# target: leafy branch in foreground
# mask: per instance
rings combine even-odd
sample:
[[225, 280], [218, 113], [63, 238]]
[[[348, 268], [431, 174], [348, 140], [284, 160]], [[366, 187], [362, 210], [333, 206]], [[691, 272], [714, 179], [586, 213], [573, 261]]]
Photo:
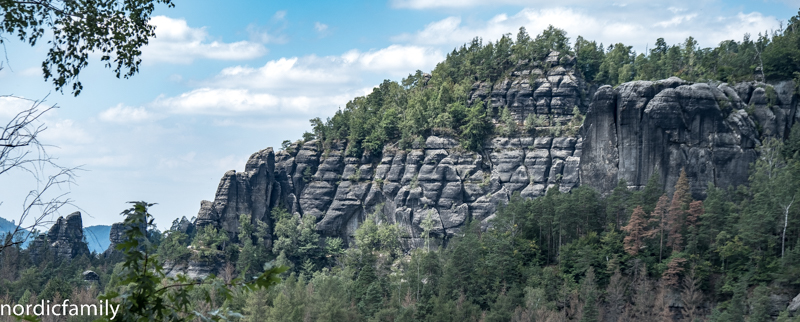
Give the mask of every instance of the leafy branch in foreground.
[[[119, 304], [119, 315], [113, 320], [130, 321], [185, 321], [197, 319], [204, 321], [224, 321], [242, 315], [225, 309], [218, 309], [202, 313], [190, 299], [190, 295], [200, 292], [207, 303], [213, 302], [212, 297], [220, 296], [229, 301], [234, 292], [249, 292], [260, 288], [266, 289], [280, 282], [279, 274], [287, 270], [287, 267], [267, 267], [264, 272], [249, 281], [238, 278], [225, 282], [212, 275], [203, 280], [193, 280], [184, 275], [169, 278], [164, 274], [161, 262], [155, 254], [157, 248], [147, 240], [147, 227], [152, 226], [153, 218], [147, 209], [153, 205], [139, 200], [139, 202], [131, 202], [135, 206], [122, 212], [125, 217], [125, 240], [115, 247], [124, 254], [125, 259], [121, 266], [120, 280], [115, 288], [111, 288], [99, 299], [110, 301], [115, 306]], [[103, 319], [111, 319], [107, 316]]]
[[112, 0], [108, 1], [90, 0], [0, 0], [0, 14], [3, 18], [0, 22], [0, 44], [4, 44], [6, 40], [2, 34], [9, 34], [33, 46], [48, 33], [52, 33], [52, 39], [47, 42], [51, 45], [45, 60], [41, 63], [45, 80], [51, 80], [57, 91], [72, 82], [72, 92], [76, 96], [80, 93], [83, 87], [79, 79], [79, 72], [88, 65], [90, 53], [101, 53], [100, 59], [106, 67], [112, 68], [117, 77], [129, 78], [138, 72], [142, 47], [148, 44], [150, 38], [155, 36], [155, 26], [149, 23], [156, 4], [164, 4], [168, 7], [175, 7], [171, 0]]

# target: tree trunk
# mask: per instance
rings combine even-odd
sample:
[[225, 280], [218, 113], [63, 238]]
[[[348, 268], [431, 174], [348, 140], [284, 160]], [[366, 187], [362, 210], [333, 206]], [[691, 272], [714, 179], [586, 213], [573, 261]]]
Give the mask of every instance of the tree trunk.
[[784, 256], [785, 250], [785, 244], [786, 232], [788, 224], [788, 218], [789, 210], [791, 206], [793, 203], [794, 199], [792, 199], [792, 200], [788, 205], [784, 207], [784, 225], [782, 233], [782, 241], [781, 239], [782, 245], [781, 258], [785, 257]]

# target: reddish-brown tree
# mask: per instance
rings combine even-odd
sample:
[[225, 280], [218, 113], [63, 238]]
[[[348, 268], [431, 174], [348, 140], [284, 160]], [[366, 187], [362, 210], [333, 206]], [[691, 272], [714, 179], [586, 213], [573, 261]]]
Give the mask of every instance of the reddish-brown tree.
[[691, 226], [695, 226], [700, 217], [700, 216], [704, 214], [704, 209], [703, 202], [698, 200], [699, 201], [694, 201], [690, 203], [688, 212], [687, 221], [686, 219], [687, 224]]
[[683, 239], [683, 231], [685, 220], [685, 211], [691, 201], [691, 197], [689, 191], [689, 185], [685, 170], [682, 170], [678, 180], [675, 186], [675, 191], [672, 198], [667, 216], [666, 224], [668, 232], [667, 247], [672, 248], [673, 252], [680, 252], [682, 247]]
[[647, 233], [646, 229], [648, 221], [645, 213], [642, 207], [638, 206], [634, 210], [629, 220], [627, 225], [621, 228], [621, 229], [629, 234], [624, 239], [624, 250], [631, 255], [637, 255], [643, 244], [643, 239]]
[[667, 265], [667, 270], [664, 271], [662, 275], [662, 280], [665, 286], [677, 286], [679, 282], [680, 275], [684, 270], [683, 266], [686, 262], [686, 258], [674, 257]]

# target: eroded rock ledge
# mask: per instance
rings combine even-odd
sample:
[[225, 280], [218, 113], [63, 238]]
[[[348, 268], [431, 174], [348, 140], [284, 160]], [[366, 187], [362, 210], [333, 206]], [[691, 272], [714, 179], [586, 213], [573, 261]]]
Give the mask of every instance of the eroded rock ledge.
[[[487, 223], [500, 204], [508, 201], [512, 193], [519, 192], [523, 197], [536, 198], [557, 184], [564, 193], [583, 183], [605, 193], [609, 191], [623, 178], [632, 189], [642, 188], [653, 174], [659, 174], [665, 190], [670, 191], [683, 168], [689, 175], [694, 198], [703, 198], [708, 182], [723, 187], [746, 184], [749, 166], [757, 157], [756, 148], [765, 137], [785, 138], [798, 115], [794, 83], [786, 82], [771, 85], [746, 83], [736, 85], [699, 83], [693, 84], [674, 78], [654, 82], [642, 81], [626, 83], [616, 88], [604, 86], [589, 94], [587, 87], [570, 71], [556, 65], [557, 73], [544, 73], [529, 81], [532, 71], [522, 71], [495, 85], [476, 83], [471, 98], [488, 100], [493, 109], [508, 107], [518, 120], [525, 119], [525, 113], [544, 114], [568, 121], [563, 102], [568, 101], [587, 113], [583, 126], [576, 136], [495, 138], [485, 144], [485, 151], [465, 152], [452, 138], [431, 136], [422, 145], [405, 151], [388, 145], [378, 157], [350, 157], [345, 155], [346, 141], [335, 144], [327, 151], [322, 151], [316, 141], [294, 144], [284, 151], [275, 152], [270, 148], [254, 153], [248, 161], [244, 172], [229, 171], [222, 178], [214, 201], [202, 201], [196, 224], [222, 227], [235, 239], [240, 213], [270, 223], [270, 211], [280, 206], [295, 214], [317, 217], [317, 230], [325, 236], [351, 239], [357, 226], [369, 213], [380, 211], [388, 222], [399, 223], [404, 232], [404, 247], [411, 248], [422, 245], [420, 222], [430, 214], [436, 224], [435, 233], [442, 237], [454, 235], [469, 219]], [[542, 85], [550, 88], [547, 95], [543, 94]]]

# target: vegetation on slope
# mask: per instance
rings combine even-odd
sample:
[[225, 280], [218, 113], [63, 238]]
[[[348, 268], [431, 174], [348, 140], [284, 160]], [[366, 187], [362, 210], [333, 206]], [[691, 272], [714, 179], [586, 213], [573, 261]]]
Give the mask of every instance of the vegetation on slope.
[[713, 81], [734, 82], [760, 80], [783, 80], [795, 78], [800, 84], [800, 18], [800, 14], [791, 19], [785, 29], [761, 33], [754, 39], [745, 34], [741, 41], [727, 40], [712, 48], [701, 48], [692, 36], [680, 44], [669, 45], [660, 37], [646, 53], [637, 53], [623, 43], [604, 45], [578, 36], [573, 46], [564, 31], [551, 26], [535, 37], [530, 37], [523, 26], [514, 39], [509, 33], [495, 42], [484, 43], [479, 37], [454, 50], [428, 76], [419, 71], [403, 79], [400, 83], [387, 80], [374, 89], [371, 94], [351, 100], [332, 117], [324, 121], [319, 118], [311, 119], [312, 133], [304, 134], [304, 140], [320, 139], [326, 147], [336, 140], [348, 140], [348, 154], [357, 155], [364, 153], [379, 154], [386, 143], [398, 142], [400, 148], [409, 148], [414, 141], [432, 134], [448, 134], [460, 139], [463, 147], [477, 151], [488, 136], [495, 134], [496, 129], [489, 120], [500, 118], [481, 101], [468, 104], [469, 94], [475, 83], [481, 81], [496, 83], [510, 74], [512, 70], [545, 65], [545, 59], [551, 51], [558, 51], [560, 56], [573, 55], [577, 60], [576, 70], [590, 83], [615, 85], [634, 80], [656, 80], [675, 76], [694, 82]]

